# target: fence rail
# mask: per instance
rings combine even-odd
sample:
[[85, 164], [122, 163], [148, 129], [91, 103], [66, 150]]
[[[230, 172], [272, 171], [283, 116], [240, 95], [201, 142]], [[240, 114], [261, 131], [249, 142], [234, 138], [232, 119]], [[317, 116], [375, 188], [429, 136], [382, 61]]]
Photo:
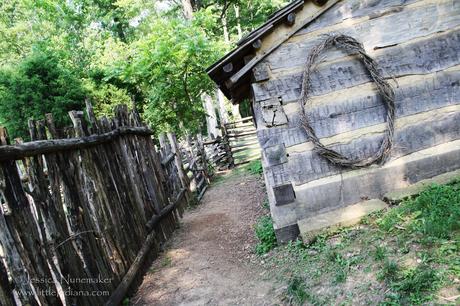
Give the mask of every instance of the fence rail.
[[[73, 127], [64, 131], [57, 129], [51, 115], [47, 115], [46, 120], [28, 122], [32, 142], [24, 143], [19, 139], [12, 145], [5, 129], [0, 128], [0, 299], [1, 305], [119, 305], [147, 256], [154, 257], [158, 252], [161, 244], [171, 236], [186, 205], [194, 200], [190, 176], [196, 181], [198, 196], [202, 197], [208, 182], [205, 156], [192, 149], [184, 156], [174, 134], [160, 136], [160, 146], [157, 150], [151, 137], [152, 131], [145, 127], [135, 109], [129, 111], [126, 106], [117, 106], [114, 119], [95, 119], [91, 105], [87, 102], [86, 119], [83, 112], [70, 112]], [[188, 166], [184, 168], [183, 159], [189, 160]]]
[[261, 150], [257, 138], [257, 132], [254, 123], [253, 117], [245, 117], [240, 120], [228, 123], [224, 125], [224, 134], [228, 138], [228, 143], [235, 165], [240, 165], [260, 158]]

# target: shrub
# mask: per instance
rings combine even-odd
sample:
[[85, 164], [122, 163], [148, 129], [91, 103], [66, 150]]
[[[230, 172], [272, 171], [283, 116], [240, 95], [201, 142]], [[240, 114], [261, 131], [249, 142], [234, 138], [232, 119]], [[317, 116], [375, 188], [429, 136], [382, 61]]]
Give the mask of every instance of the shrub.
[[52, 113], [57, 125], [70, 124], [70, 119], [68, 115], [68, 111], [73, 110], [81, 110], [84, 106], [84, 100], [87, 93], [79, 79], [68, 69], [58, 64], [58, 59], [51, 55], [39, 52], [35, 52], [23, 60], [17, 67], [13, 67], [9, 69], [4, 68], [0, 72], [0, 120], [5, 124], [9, 131], [11, 138], [19, 137], [28, 138], [28, 127], [27, 123], [30, 118], [37, 119], [44, 119], [46, 113]]

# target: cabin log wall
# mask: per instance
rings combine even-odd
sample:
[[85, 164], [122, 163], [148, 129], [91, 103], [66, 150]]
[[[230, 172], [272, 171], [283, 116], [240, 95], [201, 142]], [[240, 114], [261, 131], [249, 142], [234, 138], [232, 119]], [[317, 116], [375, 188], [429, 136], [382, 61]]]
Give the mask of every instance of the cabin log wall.
[[[259, 140], [263, 153], [264, 173], [278, 240], [283, 241], [295, 238], [298, 233], [297, 221], [316, 214], [358, 202], [365, 199], [382, 197], [384, 193], [433, 176], [460, 168], [460, 2], [452, 0], [409, 0], [363, 1], [340, 1], [277, 48], [253, 69], [252, 85], [253, 105]], [[299, 126], [299, 105], [303, 67], [310, 49], [323, 39], [322, 34], [341, 33], [352, 36], [362, 42], [366, 50], [378, 63], [385, 77], [394, 79], [396, 107], [395, 141], [390, 160], [383, 166], [373, 166], [360, 170], [339, 169], [315, 153], [303, 130]], [[311, 108], [309, 112], [313, 127], [323, 143], [352, 158], [362, 158], [377, 150], [385, 129], [385, 110], [380, 97], [361, 62], [354, 57], [339, 50], [329, 50], [312, 77]], [[276, 36], [282, 34], [275, 29], [267, 41], [276, 41]]]

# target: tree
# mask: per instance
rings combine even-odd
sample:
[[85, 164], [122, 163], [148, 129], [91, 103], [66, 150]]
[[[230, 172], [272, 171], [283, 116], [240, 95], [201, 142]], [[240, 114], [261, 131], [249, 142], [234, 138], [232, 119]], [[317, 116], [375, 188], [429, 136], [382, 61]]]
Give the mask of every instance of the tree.
[[40, 52], [33, 53], [26, 58], [16, 67], [3, 68], [0, 72], [0, 120], [8, 128], [9, 132], [12, 137], [22, 137], [28, 140], [28, 132], [27, 123], [29, 118], [38, 119], [44, 119], [45, 113], [52, 113], [57, 124], [62, 126], [66, 124], [70, 123], [68, 111], [82, 109], [84, 105], [84, 101], [87, 91], [84, 89], [81, 81], [73, 75], [71, 71], [58, 64], [58, 60], [53, 56]]
[[179, 134], [184, 134], [184, 128], [191, 132], [197, 132], [204, 123], [205, 116], [201, 99], [202, 93], [212, 93], [214, 89], [213, 84], [206, 74], [205, 69], [219, 57], [221, 53], [216, 44], [207, 38], [204, 32], [193, 22], [178, 19], [168, 20], [162, 20], [158, 19], [152, 26], [149, 34], [136, 42], [130, 47], [130, 52], [113, 67], [111, 71], [115, 77], [121, 79], [126, 83], [137, 84], [145, 97], [143, 105], [144, 116], [149, 124], [158, 131], [174, 131]]

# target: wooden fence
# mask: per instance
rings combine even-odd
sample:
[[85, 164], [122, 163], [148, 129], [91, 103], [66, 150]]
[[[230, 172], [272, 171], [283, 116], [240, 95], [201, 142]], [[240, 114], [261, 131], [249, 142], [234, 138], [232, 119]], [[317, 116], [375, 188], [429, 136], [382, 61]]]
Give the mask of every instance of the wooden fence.
[[221, 170], [229, 169], [239, 165], [247, 163], [254, 160], [260, 159], [261, 153], [260, 147], [257, 138], [257, 134], [253, 119], [253, 117], [247, 117], [236, 121], [225, 124], [221, 127], [222, 133], [222, 137], [219, 137], [203, 142], [207, 159], [214, 169]]
[[253, 117], [247, 117], [236, 121], [228, 123], [224, 125], [224, 136], [228, 141], [231, 150], [235, 165], [237, 166], [260, 158], [261, 150], [257, 138], [256, 130]]
[[[5, 129], [0, 128], [0, 297], [1, 305], [119, 305], [148, 254], [151, 258], [157, 254], [161, 244], [171, 236], [186, 205], [194, 200], [190, 188], [190, 170], [202, 197], [207, 181], [206, 162], [191, 149], [188, 154], [179, 154], [182, 150], [173, 134], [161, 136], [158, 151], [151, 136], [152, 131], [143, 125], [136, 110], [128, 111], [127, 106], [118, 106], [113, 119], [104, 118], [96, 120], [91, 105], [87, 103], [86, 121], [83, 112], [70, 112], [73, 128], [57, 129], [50, 114], [45, 120], [28, 122], [32, 142], [22, 143], [18, 140], [11, 144]], [[183, 158], [189, 161], [184, 170]]]

